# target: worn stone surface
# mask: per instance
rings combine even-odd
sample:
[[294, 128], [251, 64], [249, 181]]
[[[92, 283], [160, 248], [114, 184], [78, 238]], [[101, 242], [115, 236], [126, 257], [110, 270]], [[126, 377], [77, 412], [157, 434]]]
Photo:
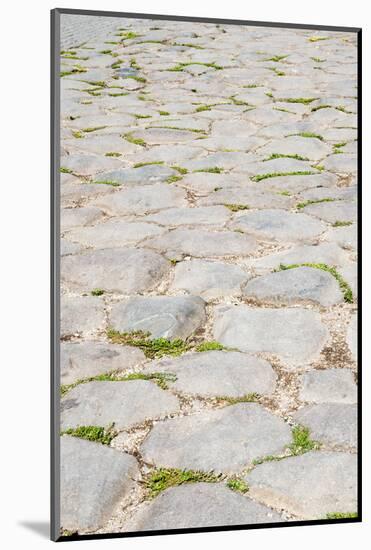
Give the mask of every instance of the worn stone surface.
[[145, 360], [145, 356], [143, 352], [136, 348], [108, 343], [93, 341], [86, 341], [82, 342], [65, 342], [61, 344], [61, 384], [70, 384], [82, 379], [113, 371], [123, 371], [131, 368], [141, 363]]
[[[269, 454], [275, 454], [281, 452], [291, 439], [291, 431], [288, 425], [282, 420], [265, 410], [262, 406], [255, 403], [244, 403], [226, 407], [220, 410], [208, 411], [198, 414], [170, 420], [156, 424], [142, 446], [142, 454], [145, 460], [158, 466], [186, 469], [194, 469], [236, 472], [247, 466], [255, 458]], [[264, 431], [264, 438], [260, 437]]]
[[269, 274], [249, 281], [244, 288], [243, 295], [248, 298], [264, 302], [282, 303], [286, 304], [302, 302], [313, 302], [318, 303], [324, 306], [330, 306], [343, 301], [343, 296], [338, 283], [334, 277], [329, 273], [319, 269], [307, 267], [299, 267]]
[[294, 416], [295, 420], [299, 423], [309, 428], [313, 439], [336, 446], [337, 445], [349, 447], [356, 447], [357, 443], [357, 406], [352, 404], [334, 403], [321, 403], [323, 404], [308, 405], [298, 411]]
[[161, 225], [168, 226], [191, 225], [214, 225], [219, 226], [225, 223], [229, 219], [230, 215], [227, 209], [221, 206], [215, 206], [213, 207], [185, 208], [172, 208], [150, 215], [145, 218], [148, 221], [155, 222]]
[[61, 477], [60, 481], [61, 493], [60, 505], [61, 509], [61, 527], [65, 530], [74, 532], [78, 530], [94, 531], [104, 525], [110, 517], [119, 501], [124, 497], [129, 494], [135, 483], [135, 478], [139, 476], [139, 469], [135, 458], [125, 453], [121, 453], [104, 445], [64, 435], [61, 439]]
[[187, 354], [179, 358], [162, 360], [153, 366], [149, 365], [147, 369], [155, 369], [162, 372], [169, 372], [175, 374], [177, 379], [171, 383], [171, 387], [179, 391], [204, 397], [240, 397], [255, 393], [262, 395], [270, 395], [274, 390], [277, 377], [274, 371], [268, 362], [262, 359], [233, 351], [211, 351], [207, 352]]
[[62, 429], [74, 428], [78, 426], [99, 426], [108, 427], [114, 423], [116, 429], [121, 430], [143, 422], [148, 419], [165, 416], [179, 409], [179, 403], [176, 397], [164, 391], [151, 381], [141, 380], [130, 380], [128, 381], [95, 381], [81, 384], [70, 390], [61, 400], [61, 425]]
[[213, 330], [215, 339], [227, 346], [237, 348], [241, 351], [252, 353], [265, 352], [277, 355], [288, 365], [293, 366], [314, 361], [319, 355], [327, 340], [328, 332], [326, 328], [321, 322], [319, 314], [313, 311], [299, 308], [291, 309], [271, 309], [267, 308], [261, 309], [240, 305], [230, 308], [218, 308]]
[[337, 221], [354, 222], [357, 218], [357, 208], [356, 203], [344, 201], [333, 201], [335, 202], [313, 204], [305, 207], [303, 211], [330, 223], [336, 223]]
[[80, 335], [95, 332], [102, 329], [105, 323], [104, 303], [101, 298], [97, 297], [87, 296], [82, 297], [78, 296], [71, 297], [63, 296], [61, 300], [61, 310], [60, 331], [62, 337], [74, 335]]
[[239, 267], [221, 262], [213, 262], [193, 259], [195, 260], [181, 262], [176, 265], [174, 279], [171, 286], [171, 290], [183, 290], [193, 294], [200, 295], [203, 299], [208, 300], [220, 297], [233, 296], [241, 294], [241, 285], [249, 279], [250, 275]]
[[128, 293], [134, 293], [149, 289], [155, 285], [167, 271], [169, 265], [161, 256], [149, 250], [124, 248], [123, 250], [107, 249], [92, 251], [65, 257], [61, 263], [61, 280], [71, 288], [87, 291], [99, 288], [109, 291]]
[[164, 296], [153, 296], [151, 297], [142, 297], [132, 298], [126, 302], [120, 303], [114, 306], [110, 317], [113, 327], [121, 332], [141, 331], [150, 332], [152, 338], [165, 338], [169, 339], [180, 338], [185, 339], [197, 330], [197, 329], [205, 320], [204, 302], [200, 297], [190, 296], [180, 296], [176, 297]]
[[303, 401], [318, 403], [327, 403], [331, 402], [340, 403], [356, 403], [357, 399], [357, 387], [354, 380], [354, 375], [350, 370], [344, 369], [330, 369], [326, 370], [319, 370], [307, 372], [300, 376], [300, 381], [301, 385], [300, 392], [300, 399]]
[[152, 502], [142, 507], [125, 528], [126, 531], [170, 529], [176, 529], [202, 527], [212, 527], [230, 525], [247, 525], [255, 523], [266, 523], [281, 522], [282, 518], [279, 514], [271, 509], [253, 501], [249, 498], [233, 492], [222, 484], [197, 483], [184, 485], [168, 489]]
[[334, 513], [352, 513], [357, 512], [357, 460], [356, 455], [336, 452], [310, 452], [301, 456], [290, 457], [278, 462], [268, 462], [257, 466], [251, 473], [246, 476], [246, 480], [250, 488], [249, 495], [265, 505], [284, 510], [301, 519], [325, 519], [327, 514]]
[[350, 322], [348, 326], [346, 338], [347, 338], [347, 343], [352, 355], [353, 360], [356, 361], [357, 359], [357, 314], [353, 315]]

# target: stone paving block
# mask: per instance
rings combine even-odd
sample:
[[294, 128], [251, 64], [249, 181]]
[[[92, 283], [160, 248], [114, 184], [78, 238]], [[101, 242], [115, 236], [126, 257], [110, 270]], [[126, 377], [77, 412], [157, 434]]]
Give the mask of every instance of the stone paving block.
[[311, 240], [318, 236], [326, 230], [326, 225], [305, 214], [288, 212], [285, 210], [275, 210], [265, 209], [265, 210], [246, 213], [237, 218], [232, 228], [239, 229], [258, 238], [263, 239], [275, 240], [289, 242]]
[[200, 353], [196, 352], [179, 357], [159, 360], [157, 363], [148, 365], [147, 370], [155, 369], [157, 371], [174, 373], [178, 379], [170, 384], [176, 390], [185, 393], [199, 395], [203, 397], [240, 397], [255, 393], [262, 395], [269, 395], [274, 391], [277, 377], [270, 364], [265, 360], [235, 351], [210, 351]]
[[163, 417], [179, 410], [179, 403], [176, 397], [161, 389], [152, 381], [142, 380], [131, 380], [127, 381], [95, 381], [81, 384], [70, 390], [61, 400], [61, 430], [83, 426], [97, 426], [110, 427], [113, 422], [116, 430], [123, 430], [152, 418]]
[[305, 138], [298, 136], [290, 136], [283, 139], [273, 141], [265, 145], [259, 149], [259, 153], [268, 157], [274, 154], [280, 154], [297, 155], [314, 160], [318, 161], [332, 152], [332, 148], [327, 144], [315, 138]]
[[342, 201], [333, 201], [335, 202], [312, 204], [303, 209], [304, 212], [321, 219], [330, 223], [336, 223], [337, 221], [354, 222], [357, 218], [357, 206], [354, 202]]
[[203, 528], [230, 525], [247, 525], [259, 523], [272, 523], [283, 521], [280, 515], [271, 509], [253, 501], [248, 497], [235, 493], [222, 484], [204, 483], [182, 485], [168, 489], [161, 494], [152, 502], [142, 507], [134, 516], [125, 527], [125, 531], [192, 528], [199, 527]]
[[137, 348], [96, 341], [86, 341], [82, 342], [61, 342], [61, 384], [70, 384], [82, 379], [113, 371], [124, 371], [144, 362], [146, 357], [143, 352]]
[[358, 338], [357, 327], [357, 314], [354, 314], [352, 317], [348, 326], [346, 338], [347, 340], [348, 346], [351, 352], [352, 357], [354, 361], [357, 361], [357, 342]]
[[245, 352], [252, 353], [266, 352], [277, 355], [286, 365], [293, 367], [312, 362], [317, 359], [328, 338], [328, 331], [321, 321], [320, 315], [314, 311], [300, 308], [290, 309], [286, 308], [276, 309], [265, 308], [261, 309], [242, 305], [227, 308], [219, 307], [216, 314], [213, 330], [214, 339], [229, 347], [233, 347]]
[[132, 298], [127, 301], [114, 305], [110, 317], [112, 325], [115, 329], [121, 332], [141, 331], [150, 332], [153, 338], [165, 338], [169, 339], [180, 338], [185, 339], [196, 331], [205, 321], [205, 303], [200, 297], [194, 296], [150, 296]]
[[343, 301], [343, 296], [338, 283], [331, 274], [319, 269], [308, 267], [300, 267], [269, 274], [261, 277], [255, 278], [247, 283], [243, 290], [243, 295], [248, 298], [264, 302], [291, 304], [303, 302], [313, 302], [318, 303], [324, 306], [330, 306]]
[[159, 255], [152, 251], [142, 249], [127, 248], [123, 249], [105, 249], [87, 252], [64, 257], [61, 263], [61, 281], [72, 289], [90, 291], [98, 288], [106, 291], [128, 293], [140, 292], [154, 287], [161, 279], [169, 268], [170, 264]]
[[309, 428], [312, 439], [328, 444], [355, 448], [357, 444], [357, 406], [353, 404], [335, 403], [322, 403], [320, 404], [308, 405], [299, 410], [294, 416], [295, 421]]
[[[104, 328], [105, 321], [104, 304], [103, 300], [99, 297], [87, 296], [63, 296], [61, 299], [61, 305], [60, 328], [61, 336], [80, 335], [86, 333], [91, 333]], [[66, 256], [63, 261], [73, 257], [74, 256]]]
[[120, 160], [113, 158], [103, 156], [87, 154], [77, 154], [64, 157], [62, 167], [72, 171], [74, 174], [84, 176], [90, 176], [103, 171], [113, 169], [120, 166], [121, 164]]
[[119, 501], [129, 494], [135, 483], [135, 478], [139, 477], [139, 469], [135, 458], [125, 453], [121, 453], [104, 445], [80, 439], [76, 437], [64, 436], [61, 439], [61, 502], [61, 526], [64, 530], [73, 531], [88, 531], [92, 532], [101, 527], [108, 521]]
[[199, 295], [206, 300], [210, 300], [221, 297], [241, 295], [241, 285], [247, 281], [251, 276], [238, 266], [219, 262], [213, 262], [193, 259], [195, 260], [181, 262], [176, 265], [174, 279], [169, 289], [176, 291], [183, 290], [195, 295]]
[[327, 241], [332, 242], [336, 242], [340, 246], [345, 249], [353, 250], [357, 249], [357, 229], [356, 224], [351, 224], [353, 225], [342, 227], [336, 227], [329, 229], [325, 236]]
[[164, 226], [170, 226], [189, 225], [193, 226], [200, 225], [213, 225], [220, 226], [227, 222], [230, 217], [230, 213], [224, 206], [211, 206], [209, 207], [183, 208], [172, 208], [153, 214], [146, 216], [145, 220], [148, 221], [157, 223]]
[[318, 403], [356, 403], [357, 399], [357, 387], [354, 380], [354, 375], [349, 369], [339, 369], [313, 370], [303, 374], [299, 378], [301, 386], [300, 391], [300, 398], [302, 401]]
[[217, 410], [212, 410], [179, 418], [172, 419], [156, 424], [142, 445], [141, 450], [144, 460], [159, 467], [164, 467], [210, 471], [236, 472], [241, 470], [252, 462], [254, 458], [267, 455], [280, 453], [291, 442], [291, 431], [289, 426], [281, 419], [266, 410], [260, 405], [253, 403], [242, 403]]
[[103, 217], [103, 212], [98, 208], [90, 206], [85, 207], [77, 208], [62, 208], [60, 213], [61, 219], [61, 230], [63, 231], [68, 230], [74, 227], [82, 226], [87, 225], [91, 225], [96, 222]]
[[[103, 173], [97, 177], [97, 181], [111, 181], [126, 186], [151, 185], [155, 183], [165, 182], [168, 178], [178, 174], [175, 170], [166, 166], [158, 165], [147, 165], [135, 168], [123, 168]], [[134, 158], [136, 162], [136, 156]]]
[[310, 452], [304, 455], [291, 457], [280, 461], [267, 462], [257, 466], [245, 479], [250, 488], [249, 495], [265, 505], [284, 510], [301, 519], [325, 519], [328, 513], [352, 513], [357, 512], [357, 455], [337, 452]]

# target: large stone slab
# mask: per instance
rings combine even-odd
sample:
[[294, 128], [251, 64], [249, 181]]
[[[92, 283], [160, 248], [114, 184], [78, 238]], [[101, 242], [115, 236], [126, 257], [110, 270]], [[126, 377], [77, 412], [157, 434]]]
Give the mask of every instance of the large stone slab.
[[117, 159], [100, 155], [80, 154], [70, 155], [62, 159], [61, 163], [63, 168], [70, 170], [73, 174], [84, 176], [89, 176], [103, 171], [120, 167], [122, 163]]
[[338, 221], [353, 222], [357, 220], [357, 206], [355, 202], [341, 201], [334, 201], [327, 203], [318, 203], [307, 206], [303, 209], [305, 212], [330, 223], [334, 223]]
[[249, 493], [251, 497], [268, 506], [284, 510], [301, 519], [325, 519], [328, 513], [353, 513], [357, 511], [357, 457], [353, 454], [334, 452], [310, 452], [304, 455], [292, 457], [279, 461], [266, 462], [258, 466], [245, 477], [250, 489]]
[[172, 226], [189, 225], [193, 226], [198, 225], [213, 225], [222, 226], [230, 217], [230, 213], [224, 206], [212, 206], [208, 207], [184, 208], [171, 208], [145, 217], [146, 221], [156, 222], [161, 225], [168, 226]]
[[357, 323], [357, 314], [354, 314], [352, 317], [350, 322], [348, 326], [347, 333], [346, 337], [348, 346], [351, 352], [352, 357], [354, 361], [357, 361], [357, 342], [358, 338]]
[[113, 327], [121, 332], [141, 331], [150, 332], [153, 338], [165, 338], [169, 339], [180, 338], [185, 339], [197, 330], [197, 328], [205, 322], [205, 303], [200, 297], [192, 296], [151, 296], [149, 297], [137, 297], [113, 306], [110, 318]]
[[159, 228], [155, 224], [145, 223], [140, 221], [136, 222], [128, 222], [124, 220], [116, 219], [111, 219], [93, 227], [88, 227], [71, 230], [66, 234], [66, 238], [74, 242], [78, 242], [90, 247], [97, 248], [116, 248], [129, 246], [138, 243], [147, 238], [156, 236], [162, 233], [163, 229]]
[[195, 259], [193, 260], [181, 262], [176, 265], [174, 279], [170, 288], [172, 290], [184, 290], [192, 294], [199, 295], [206, 300], [214, 299], [219, 297], [234, 296], [241, 294], [241, 285], [249, 279], [250, 275], [238, 266], [219, 262], [213, 262]]
[[257, 242], [253, 237], [230, 231], [209, 231], [194, 229], [182, 229], [178, 228], [158, 238], [151, 239], [146, 242], [146, 246], [160, 250], [165, 252], [168, 258], [179, 258], [183, 254], [203, 258], [224, 257], [240, 255], [247, 255], [254, 251], [257, 247]]
[[203, 483], [183, 485], [167, 489], [154, 500], [140, 508], [126, 526], [124, 531], [136, 531], [165, 529], [200, 528], [233, 525], [247, 525], [259, 523], [270, 523], [283, 521], [280, 515], [271, 509], [253, 501], [247, 497], [232, 491], [223, 484]]
[[[212, 187], [208, 190], [212, 191], [217, 189], [204, 198], [198, 201], [199, 205], [234, 204], [244, 206], [248, 208], [257, 208], [261, 209], [270, 208], [278, 208], [280, 209], [293, 207], [294, 202], [292, 198], [268, 191], [264, 191], [253, 187], [241, 187], [237, 185], [237, 181], [233, 186], [233, 179], [229, 185], [228, 177], [224, 176], [219, 177], [220, 182], [212, 182]], [[192, 182], [197, 179], [193, 177], [197, 174], [192, 174]], [[203, 177], [213, 175], [211, 174], [202, 174]], [[200, 185], [200, 190], [203, 188]]]
[[141, 363], [145, 360], [145, 354], [138, 348], [94, 341], [86, 341], [82, 342], [62, 342], [61, 347], [61, 384], [70, 384], [78, 380], [112, 371], [119, 371], [129, 369]]
[[96, 222], [103, 217], [103, 212], [99, 209], [95, 207], [86, 206], [88, 207], [74, 208], [62, 208], [60, 213], [61, 215], [61, 232], [78, 226], [90, 225]]
[[165, 182], [168, 177], [178, 174], [176, 171], [168, 167], [160, 165], [149, 165], [136, 168], [124, 168], [103, 173], [96, 179], [105, 181], [103, 180], [111, 181], [128, 186], [148, 185], [160, 182]]
[[265, 145], [258, 150], [260, 154], [268, 156], [274, 154], [298, 155], [303, 157], [318, 161], [330, 153], [331, 153], [332, 149], [329, 145], [315, 138], [307, 138], [299, 136], [290, 136], [283, 139], [273, 141]]
[[71, 288], [85, 291], [97, 288], [113, 292], [132, 293], [139, 292], [150, 289], [159, 282], [170, 266], [160, 255], [148, 250], [124, 248], [126, 249], [103, 249], [64, 257], [61, 263], [61, 280]]
[[157, 466], [178, 468], [237, 472], [250, 464], [254, 458], [282, 452], [291, 440], [291, 429], [284, 421], [265, 410], [262, 406], [255, 403], [243, 403], [216, 410], [210, 410], [197, 414], [169, 420], [156, 424], [142, 445], [141, 449], [144, 460]]
[[294, 416], [295, 421], [309, 428], [312, 439], [325, 443], [349, 447], [356, 447], [357, 443], [357, 406], [352, 404], [334, 403], [325, 403], [321, 404], [308, 405], [298, 411]]
[[211, 351], [207, 352], [186, 354], [182, 357], [161, 360], [155, 364], [148, 365], [147, 370], [174, 373], [178, 379], [170, 383], [172, 388], [184, 393], [198, 395], [204, 397], [239, 397], [254, 393], [261, 395], [270, 395], [274, 390], [277, 377], [270, 364], [265, 360], [234, 351]]
[[161, 389], [153, 382], [144, 380], [130, 380], [128, 381], [95, 381], [78, 385], [67, 393], [61, 400], [61, 424], [62, 430], [79, 426], [102, 426], [107, 427], [114, 423], [116, 429], [122, 430], [143, 422], [148, 419], [162, 417], [179, 410], [179, 400], [173, 395]]
[[213, 330], [214, 338], [226, 346], [233, 347], [245, 352], [254, 353], [265, 352], [277, 355], [289, 366], [297, 366], [316, 360], [327, 340], [328, 332], [326, 328], [321, 322], [320, 315], [314, 311], [300, 308], [288, 309], [271, 309], [267, 308], [261, 309], [241, 305], [227, 308], [220, 307], [217, 311]]
[[335, 278], [329, 273], [322, 270], [308, 267], [300, 267], [269, 274], [249, 281], [244, 288], [243, 295], [248, 298], [264, 302], [287, 304], [313, 302], [318, 303], [324, 306], [330, 306], [343, 301], [343, 295]]
[[305, 214], [296, 213], [292, 213], [285, 210], [272, 209], [250, 212], [238, 217], [233, 225], [233, 228], [239, 229], [258, 238], [288, 242], [310, 240], [318, 236], [326, 230], [326, 225]]
[[60, 329], [61, 337], [76, 335], [81, 335], [95, 332], [104, 328], [105, 320], [104, 303], [102, 299], [98, 297], [88, 296], [84, 297], [78, 296], [63, 296], [61, 300], [61, 310]]
[[61, 510], [61, 528], [70, 531], [94, 531], [104, 525], [109, 519], [119, 501], [129, 494], [134, 485], [134, 479], [139, 476], [139, 470], [136, 460], [130, 455], [116, 451], [104, 445], [64, 435], [61, 439], [61, 476], [60, 480], [61, 496], [60, 502]]
[[302, 401], [318, 403], [357, 403], [357, 387], [355, 383], [353, 373], [347, 369], [329, 369], [327, 370], [313, 370], [303, 374], [299, 378], [301, 386], [299, 394]]
[[119, 216], [129, 214], [133, 214], [138, 215], [163, 209], [163, 208], [180, 207], [185, 206], [186, 202], [185, 197], [185, 191], [176, 187], [159, 183], [160, 184], [148, 185], [142, 187], [136, 186], [121, 190], [112, 195], [100, 198], [95, 201], [95, 204], [110, 214]]

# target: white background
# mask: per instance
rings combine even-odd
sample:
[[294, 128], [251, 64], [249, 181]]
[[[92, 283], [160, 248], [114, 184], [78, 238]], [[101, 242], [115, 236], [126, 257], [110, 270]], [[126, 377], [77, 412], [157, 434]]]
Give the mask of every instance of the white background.
[[[308, 2], [277, 0], [252, 2], [233, 0], [217, 4], [211, 0], [164, 1], [136, 0], [119, 1], [85, 0], [58, 4], [45, 0], [12, 2], [8, 0], [1, 8], [0, 50], [1, 54], [1, 105], [0, 133], [3, 152], [0, 171], [1, 229], [0, 312], [2, 345], [0, 354], [1, 368], [1, 430], [2, 458], [0, 490], [0, 538], [4, 548], [40, 549], [54, 545], [48, 539], [49, 497], [49, 138], [49, 10], [56, 7], [244, 19], [251, 20], [362, 27], [364, 31], [363, 52], [369, 66], [370, 39], [368, 29], [370, 20], [367, 14], [367, 2], [360, 0], [347, 2], [316, 0]], [[367, 538], [371, 540], [369, 495], [364, 496], [364, 524], [282, 528], [284, 529], [152, 537], [69, 543], [70, 547], [82, 548], [123, 547], [133, 549], [167, 550], [176, 546], [181, 550], [192, 545], [195, 550], [208, 545], [215, 547], [248, 546], [252, 548], [299, 549], [325, 548], [348, 549], [353, 546], [364, 549]], [[370, 440], [366, 438], [370, 409], [370, 367], [366, 360], [370, 355], [369, 309], [370, 297], [366, 282], [364, 301], [364, 427], [364, 486], [370, 485]], [[363, 186], [364, 232], [366, 244], [364, 251], [364, 281], [371, 281], [366, 266], [370, 264], [370, 247], [367, 238], [370, 234], [370, 211], [369, 172], [365, 167]], [[369, 129], [370, 77], [365, 73], [363, 86], [364, 106], [364, 147], [365, 165], [370, 155]]]

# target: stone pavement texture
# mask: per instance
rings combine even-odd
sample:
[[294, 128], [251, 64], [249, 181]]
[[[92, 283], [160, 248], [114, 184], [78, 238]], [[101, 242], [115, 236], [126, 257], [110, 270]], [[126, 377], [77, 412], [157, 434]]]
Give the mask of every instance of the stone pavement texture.
[[357, 286], [357, 64], [356, 35], [348, 33], [147, 20], [62, 15], [61, 40], [61, 432], [61, 524], [62, 532], [103, 533], [264, 523], [325, 518], [330, 514], [357, 514]]

